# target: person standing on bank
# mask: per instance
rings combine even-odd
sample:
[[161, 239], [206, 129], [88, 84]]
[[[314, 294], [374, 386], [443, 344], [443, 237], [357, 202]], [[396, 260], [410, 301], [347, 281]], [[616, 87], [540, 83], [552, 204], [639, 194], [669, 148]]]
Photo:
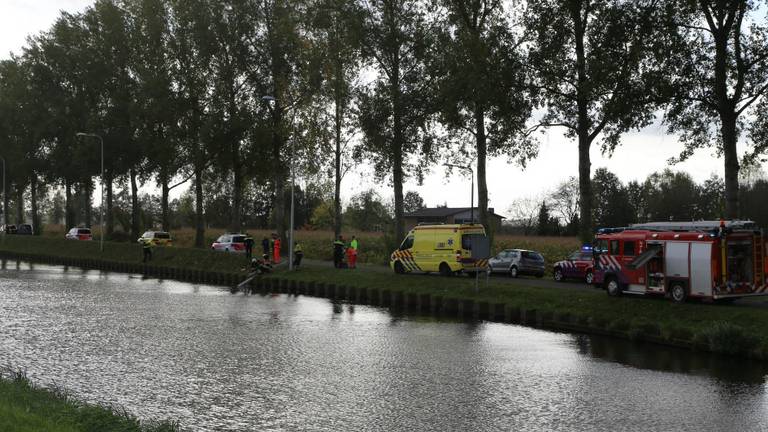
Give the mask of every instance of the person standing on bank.
[[246, 256], [249, 261], [252, 257], [254, 241], [252, 237], [246, 237], [244, 241]]
[[333, 248], [334, 266], [336, 268], [340, 268], [343, 261], [344, 249], [343, 237], [340, 234], [333, 244]]
[[275, 235], [273, 246], [273, 261], [275, 264], [279, 264], [281, 259], [280, 254], [281, 245], [281, 241], [279, 237], [275, 234], [274, 237]]
[[301, 246], [299, 242], [297, 241], [294, 246], [294, 260], [293, 265], [297, 268], [299, 267], [303, 257], [303, 251]]
[[263, 257], [267, 258], [270, 254], [270, 242], [267, 236], [264, 236], [264, 237], [261, 243], [263, 251]]
[[356, 268], [356, 264], [358, 253], [358, 241], [355, 236], [352, 236], [352, 241], [351, 239], [350, 246], [351, 252], [349, 256], [349, 268], [353, 268], [352, 269]]
[[143, 262], [146, 263], [152, 259], [152, 245], [151, 241], [143, 241], [142, 244], [143, 258]]

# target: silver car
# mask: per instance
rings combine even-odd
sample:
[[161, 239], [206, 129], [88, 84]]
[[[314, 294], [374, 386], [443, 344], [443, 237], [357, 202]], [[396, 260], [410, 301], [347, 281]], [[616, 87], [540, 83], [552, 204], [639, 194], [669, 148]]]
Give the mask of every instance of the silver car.
[[543, 257], [539, 252], [520, 249], [507, 249], [500, 252], [495, 256], [489, 259], [489, 267], [491, 272], [498, 273], [505, 273], [514, 278], [520, 275], [533, 275], [537, 277], [543, 277], [545, 270], [545, 262]]

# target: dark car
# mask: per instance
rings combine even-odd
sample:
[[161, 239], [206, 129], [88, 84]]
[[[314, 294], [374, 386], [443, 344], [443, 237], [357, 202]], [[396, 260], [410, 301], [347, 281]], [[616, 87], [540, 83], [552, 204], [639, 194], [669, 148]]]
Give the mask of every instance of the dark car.
[[545, 270], [545, 262], [543, 257], [539, 252], [519, 249], [507, 249], [502, 251], [494, 257], [489, 260], [489, 267], [491, 272], [508, 273], [512, 278], [522, 275], [533, 275], [537, 277], [543, 277]]
[[16, 234], [19, 235], [33, 235], [34, 233], [32, 225], [28, 224], [18, 224]]
[[17, 229], [16, 225], [12, 224], [7, 224], [0, 227], [0, 232], [4, 234], [15, 234], [17, 233]]

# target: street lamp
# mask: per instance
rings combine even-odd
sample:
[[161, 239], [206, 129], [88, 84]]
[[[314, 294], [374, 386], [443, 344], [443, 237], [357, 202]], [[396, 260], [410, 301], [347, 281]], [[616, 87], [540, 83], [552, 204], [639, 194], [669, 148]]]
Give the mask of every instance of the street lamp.
[[475, 224], [474, 215], [474, 174], [473, 169], [471, 165], [466, 165], [466, 166], [447, 163], [443, 165], [449, 167], [457, 168], [470, 171], [471, 177], [471, 194], [470, 211], [471, 223]]
[[[288, 256], [289, 271], [293, 271], [293, 260], [294, 238], [294, 196], [295, 174], [294, 166], [295, 152], [295, 129], [291, 141], [291, 159], [290, 163], [291, 179], [291, 195], [290, 218], [289, 241], [289, 258]], [[272, 102], [277, 102], [276, 98], [270, 95], [266, 95], [261, 98], [262, 101], [267, 103]]]
[[101, 151], [101, 199], [100, 224], [101, 228], [100, 243], [100, 251], [103, 252], [104, 248], [104, 236], [105, 232], [104, 221], [104, 155], [104, 144], [103, 139], [99, 134], [79, 132], [75, 134], [78, 137], [88, 137], [95, 138], [99, 139], [100, 143]]

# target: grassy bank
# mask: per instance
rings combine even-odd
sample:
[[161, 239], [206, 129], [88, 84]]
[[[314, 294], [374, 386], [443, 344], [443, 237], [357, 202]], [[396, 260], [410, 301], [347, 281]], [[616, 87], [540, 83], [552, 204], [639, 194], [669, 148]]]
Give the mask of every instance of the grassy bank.
[[[579, 248], [579, 241], [574, 237], [548, 237], [496, 235], [494, 252], [509, 248], [531, 249], [541, 252], [547, 262], [547, 271], [551, 270], [551, 264], [562, 259], [573, 251]], [[394, 246], [381, 233], [367, 232], [344, 232], [345, 238], [350, 239], [352, 235], [356, 236], [360, 243], [360, 254], [357, 262], [381, 264], [387, 263]], [[297, 240], [301, 242], [307, 258], [327, 260], [332, 260], [333, 231], [321, 231], [299, 230], [295, 234]], [[194, 247], [195, 230], [191, 228], [184, 228], [171, 231], [175, 247], [190, 248]], [[62, 225], [47, 225], [43, 231], [45, 237], [53, 239], [60, 239], [64, 237], [66, 231]], [[260, 251], [260, 240], [271, 235], [271, 231], [265, 230], [246, 230], [256, 241], [255, 250]], [[225, 229], [209, 228], [206, 232], [205, 244], [207, 248], [218, 236], [226, 231]], [[98, 238], [99, 228], [94, 226], [94, 235]], [[288, 244], [283, 244], [284, 249]]]
[[111, 407], [88, 405], [80, 402], [58, 389], [46, 389], [33, 385], [22, 373], [5, 370], [0, 372], [0, 430], [10, 432], [104, 432], [108, 431], [131, 432], [161, 432], [178, 430], [177, 426], [171, 423], [162, 423], [142, 424], [139, 420], [122, 410]]
[[[479, 292], [475, 292], [473, 279], [465, 277], [446, 278], [430, 275], [396, 275], [382, 267], [374, 266], [357, 270], [340, 270], [324, 265], [304, 267], [291, 275], [281, 269], [267, 279], [278, 279], [298, 285], [321, 284], [401, 294], [405, 296], [425, 296], [435, 303], [447, 300], [466, 301], [514, 310], [517, 315], [533, 310], [545, 321], [555, 323], [562, 327], [581, 331], [606, 333], [630, 339], [641, 339], [715, 352], [768, 359], [768, 309], [740, 306], [712, 305], [695, 303], [674, 304], [665, 299], [636, 297], [610, 298], [601, 290], [576, 289], [565, 284], [560, 288], [527, 287], [509, 283], [508, 279], [501, 277], [492, 278], [487, 288], [482, 282]], [[53, 256], [135, 264], [141, 260], [141, 248], [136, 244], [108, 243], [102, 256], [97, 242], [79, 242], [56, 239], [7, 236], [0, 244], [0, 251], [32, 257], [48, 257]], [[170, 269], [199, 270], [218, 273], [208, 278], [196, 274], [195, 280], [234, 284], [243, 277], [244, 256], [175, 247], [157, 249], [152, 265]], [[171, 273], [162, 273], [167, 277], [178, 277]]]

